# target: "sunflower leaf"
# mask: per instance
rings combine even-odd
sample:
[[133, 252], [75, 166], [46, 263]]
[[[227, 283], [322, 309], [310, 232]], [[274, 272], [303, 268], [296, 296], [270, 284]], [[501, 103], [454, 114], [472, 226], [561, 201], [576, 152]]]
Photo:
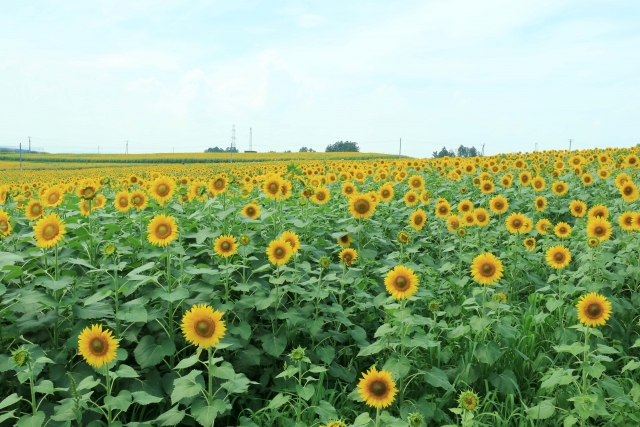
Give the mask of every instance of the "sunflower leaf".
[[436, 367], [432, 367], [429, 371], [425, 372], [424, 377], [425, 377], [425, 381], [435, 387], [439, 387], [449, 391], [455, 391], [454, 387], [450, 383], [445, 373], [441, 370]]
[[164, 426], [171, 426], [179, 424], [185, 416], [185, 411], [181, 411], [177, 410], [178, 406], [177, 404], [168, 411], [162, 414], [155, 420], [159, 425]]
[[172, 405], [179, 402], [183, 399], [193, 397], [199, 394], [203, 387], [203, 381], [201, 373], [199, 370], [192, 370], [190, 373], [182, 377], [176, 378], [173, 382], [174, 387], [171, 396]]
[[175, 344], [171, 341], [165, 338], [161, 338], [161, 343], [157, 344], [153, 336], [147, 335], [141, 339], [138, 345], [134, 350], [134, 356], [141, 368], [144, 368], [157, 365], [167, 356], [174, 354], [175, 350]]

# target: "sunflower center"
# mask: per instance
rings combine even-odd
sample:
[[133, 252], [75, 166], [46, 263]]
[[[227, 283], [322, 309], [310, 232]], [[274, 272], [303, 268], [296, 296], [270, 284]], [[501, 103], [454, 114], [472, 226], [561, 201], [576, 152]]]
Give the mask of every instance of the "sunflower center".
[[167, 194], [168, 192], [168, 186], [165, 184], [161, 184], [157, 187], [157, 191], [159, 195], [163, 196]]
[[214, 334], [215, 330], [215, 326], [214, 322], [210, 319], [202, 319], [197, 322], [195, 326], [195, 332], [200, 336], [204, 338], [209, 338]]
[[215, 181], [215, 187], [219, 189], [223, 188], [224, 186], [224, 181], [219, 179]]
[[478, 221], [483, 222], [484, 222], [486, 218], [484, 214], [478, 214], [477, 217]]
[[83, 190], [83, 193], [85, 197], [89, 197], [93, 194], [93, 190], [89, 187], [88, 187]]
[[493, 266], [490, 264], [484, 264], [482, 267], [482, 272], [483, 276], [487, 276], [488, 277], [493, 275], [494, 270], [494, 266]]
[[140, 196], [135, 196], [133, 199], [134, 204], [136, 205], [140, 205], [142, 201]]
[[396, 278], [395, 283], [397, 289], [402, 290], [406, 289], [408, 287], [409, 283], [409, 282], [405, 277], [401, 276], [400, 276]]
[[476, 403], [474, 397], [472, 396], [467, 396], [462, 400], [464, 401], [464, 405], [467, 409], [471, 409], [475, 407]]
[[323, 192], [319, 192], [316, 194], [316, 198], [321, 201], [325, 199], [325, 194]]
[[252, 207], [248, 207], [247, 209], [247, 213], [249, 216], [253, 216], [255, 213], [255, 209]]
[[387, 392], [387, 385], [382, 381], [376, 380], [371, 383], [370, 388], [371, 393], [377, 397], [381, 397], [385, 395]]
[[231, 249], [231, 244], [228, 242], [226, 241], [221, 244], [221, 247], [223, 251], [227, 251]]
[[496, 202], [495, 205], [495, 207], [499, 210], [503, 208], [503, 203], [501, 202]]
[[567, 229], [564, 227], [560, 227], [559, 230], [560, 233], [563, 234], [567, 233]]
[[538, 207], [542, 207], [544, 205], [544, 201], [543, 200], [539, 200], [536, 202]]
[[422, 224], [423, 220], [423, 218], [419, 215], [414, 218], [414, 221], [417, 226], [418, 225]]
[[519, 228], [522, 224], [522, 221], [518, 219], [514, 219], [512, 224], [515, 228]]
[[4, 231], [8, 229], [8, 225], [6, 220], [5, 219], [1, 219], [3, 220], [0, 220], [0, 230]]
[[347, 253], [345, 254], [344, 254], [343, 258], [345, 262], [346, 263], [350, 263], [352, 260], [352, 255], [348, 253]]
[[135, 177], [131, 177], [130, 181], [132, 182], [130, 183], [135, 183], [137, 182], [137, 178]]
[[349, 241], [349, 236], [347, 235], [340, 237], [340, 241], [343, 243], [348, 243]]
[[164, 224], [162, 224], [157, 227], [156, 231], [159, 237], [163, 238], [167, 236], [169, 234], [170, 230], [168, 226]]
[[595, 231], [596, 235], [598, 235], [599, 236], [604, 234], [604, 228], [600, 226], [597, 226], [594, 231]]
[[563, 186], [556, 186], [556, 191], [558, 192], [562, 192], [563, 190]]
[[122, 207], [126, 207], [128, 203], [128, 201], [127, 199], [123, 197], [124, 198], [120, 198], [119, 203], [120, 206]]
[[448, 211], [447, 207], [446, 206], [442, 206], [439, 208], [439, 212], [443, 214], [447, 213]]
[[626, 217], [624, 221], [627, 225], [629, 225], [633, 223], [633, 219], [630, 217]]
[[565, 258], [563, 254], [559, 252], [555, 254], [553, 258], [554, 258], [554, 260], [558, 262], [562, 262], [564, 259]]
[[107, 346], [104, 340], [97, 337], [91, 340], [90, 344], [91, 350], [94, 355], [102, 355], [106, 353], [108, 347]]
[[597, 303], [593, 303], [588, 306], [586, 312], [587, 310], [588, 315], [593, 318], [597, 318], [602, 312], [602, 306]]
[[359, 201], [355, 203], [355, 211], [361, 214], [364, 214], [368, 212], [370, 208], [370, 205], [368, 201], [364, 200], [359, 200]]
[[280, 258], [284, 256], [285, 252], [284, 248], [278, 247], [274, 252], [277, 258]]
[[41, 209], [40, 205], [37, 204], [32, 207], [32, 213], [38, 215], [36, 214], [40, 214], [41, 210]]
[[633, 189], [629, 186], [628, 186], [624, 188], [624, 193], [627, 195], [629, 195], [633, 193]]
[[49, 239], [55, 237], [57, 234], [57, 227], [52, 224], [48, 224], [43, 230], [43, 234], [45, 238]]
[[415, 180], [412, 182], [412, 186], [414, 187], [418, 187], [420, 186], [420, 182], [419, 180]]
[[387, 190], [383, 190], [382, 192], [382, 196], [385, 198], [389, 197], [389, 191]]
[[59, 199], [58, 194], [54, 193], [54, 194], [49, 195], [48, 199], [49, 203], [54, 203]]
[[268, 188], [271, 193], [274, 193], [278, 191], [279, 189], [277, 184], [276, 183], [272, 183], [270, 184], [269, 184]]

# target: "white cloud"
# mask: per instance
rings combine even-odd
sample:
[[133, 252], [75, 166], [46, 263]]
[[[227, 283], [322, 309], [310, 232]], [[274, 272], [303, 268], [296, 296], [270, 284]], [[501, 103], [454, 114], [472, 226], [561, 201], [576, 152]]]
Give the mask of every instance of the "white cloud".
[[325, 22], [325, 18], [323, 16], [312, 14], [306, 14], [299, 17], [298, 21], [298, 25], [304, 28], [308, 28], [315, 27], [321, 25]]

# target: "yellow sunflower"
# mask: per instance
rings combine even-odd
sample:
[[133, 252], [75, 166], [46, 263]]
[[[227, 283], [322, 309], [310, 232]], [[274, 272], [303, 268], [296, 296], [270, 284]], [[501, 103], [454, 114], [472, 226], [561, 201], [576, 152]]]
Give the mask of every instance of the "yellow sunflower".
[[225, 335], [226, 329], [225, 322], [221, 319], [224, 313], [214, 309], [207, 304], [193, 305], [183, 316], [181, 327], [183, 335], [186, 341], [194, 345], [206, 348], [215, 347]]
[[357, 190], [354, 184], [350, 182], [345, 182], [342, 187], [341, 191], [344, 196], [349, 197], [350, 197], [357, 194]]
[[41, 217], [44, 212], [44, 208], [41, 202], [38, 200], [33, 199], [27, 204], [25, 212], [25, 216], [30, 220], [35, 220]]
[[435, 214], [439, 217], [443, 219], [448, 218], [451, 213], [451, 208], [450, 204], [446, 201], [437, 204], [435, 210]]
[[114, 201], [114, 205], [116, 209], [120, 212], [125, 213], [131, 208], [130, 195], [127, 191], [121, 191], [116, 194]]
[[113, 336], [111, 331], [107, 330], [103, 330], [102, 325], [94, 324], [91, 328], [87, 327], [78, 335], [78, 352], [88, 364], [96, 368], [99, 368], [110, 363], [115, 360], [117, 350], [119, 346], [118, 341]]
[[536, 176], [536, 177], [532, 179], [531, 184], [532, 188], [537, 192], [544, 190], [546, 187], [546, 182], [544, 178], [540, 176]]
[[543, 196], [538, 196], [534, 201], [534, 205], [537, 211], [542, 212], [546, 209], [547, 205], [547, 199]]
[[380, 197], [381, 201], [387, 202], [393, 199], [394, 195], [394, 192], [393, 185], [388, 185], [384, 184], [386, 185], [381, 186], [378, 192], [378, 193]]
[[369, 195], [365, 194], [361, 195], [357, 195], [353, 196], [349, 199], [349, 212], [356, 218], [362, 219], [366, 219], [372, 216], [375, 210], [376, 205]]
[[633, 202], [638, 200], [640, 194], [637, 186], [633, 182], [629, 181], [618, 188], [624, 201], [629, 202]]
[[548, 219], [544, 218], [538, 221], [536, 225], [536, 230], [542, 235], [548, 234], [546, 233], [550, 231], [551, 231], [552, 227], [551, 223]]
[[552, 186], [552, 190], [556, 195], [561, 196], [567, 193], [568, 191], [568, 185], [563, 181], [556, 181]]
[[602, 205], [597, 205], [592, 207], [588, 212], [587, 216], [590, 218], [601, 217], [605, 219], [609, 218], [609, 212], [607, 207], [601, 204]]
[[412, 190], [421, 190], [424, 188], [425, 182], [424, 180], [421, 176], [417, 175], [413, 175], [413, 176], [409, 178], [408, 182], [409, 186]]
[[271, 175], [263, 182], [262, 189], [266, 196], [270, 199], [274, 199], [278, 198], [281, 192], [281, 186], [283, 181], [280, 176], [275, 175]]
[[591, 218], [587, 223], [587, 235], [590, 236], [597, 237], [601, 242], [607, 240], [611, 237], [612, 233], [612, 227], [610, 222], [600, 216], [595, 218]]
[[535, 249], [536, 242], [535, 238], [528, 238], [524, 240], [523, 243], [525, 247], [529, 252], [533, 252]]
[[5, 210], [0, 209], [0, 236], [1, 236], [5, 237], [12, 233], [12, 227], [10, 223], [10, 217], [7, 212], [3, 211]]
[[352, 241], [350, 234], [345, 234], [337, 239], [338, 244], [343, 247], [349, 247]]
[[150, 187], [149, 192], [150, 196], [156, 200], [160, 206], [162, 206], [173, 197], [174, 191], [175, 193], [176, 184], [174, 180], [168, 177], [164, 176], [160, 176], [154, 180]]
[[409, 191], [404, 195], [404, 200], [407, 206], [413, 206], [418, 203], [419, 199], [419, 195], [415, 192], [413, 191]]
[[143, 210], [147, 207], [148, 203], [148, 200], [146, 194], [142, 191], [138, 190], [131, 193], [130, 198], [131, 204], [139, 211]]
[[230, 235], [221, 235], [215, 239], [214, 244], [214, 251], [220, 256], [226, 258], [231, 256], [237, 253], [238, 245], [235, 237]]
[[343, 262], [346, 266], [352, 265], [357, 259], [358, 255], [356, 250], [352, 248], [344, 248], [339, 254], [339, 256]]
[[491, 253], [487, 252], [488, 253], [481, 254], [475, 257], [471, 265], [471, 275], [475, 281], [482, 285], [490, 285], [498, 281], [503, 276], [503, 266], [501, 261]]
[[248, 204], [242, 209], [241, 214], [251, 219], [257, 219], [260, 215], [261, 210], [258, 204], [254, 202]]
[[319, 204], [323, 204], [327, 203], [330, 199], [330, 193], [328, 189], [324, 187], [320, 187], [316, 189], [314, 194], [310, 198], [314, 203]]
[[564, 222], [559, 222], [554, 228], [554, 232], [556, 236], [560, 238], [564, 238], [568, 237], [571, 233], [571, 226], [568, 224]]
[[447, 218], [446, 222], [447, 228], [450, 231], [455, 231], [460, 227], [461, 223], [461, 218], [455, 215], [452, 215]]
[[457, 208], [460, 213], [468, 213], [472, 212], [474, 207], [472, 202], [468, 199], [464, 199], [459, 203]]
[[97, 193], [98, 189], [100, 188], [100, 184], [96, 181], [92, 179], [83, 179], [77, 188], [77, 195], [85, 200], [89, 200], [94, 198]]
[[505, 213], [508, 209], [509, 205], [508, 201], [504, 196], [500, 195], [496, 195], [490, 200], [489, 204], [489, 208], [496, 214], [500, 214]]
[[276, 240], [272, 240], [266, 250], [266, 253], [270, 262], [273, 264], [278, 266], [286, 264], [293, 255], [293, 250], [290, 244], [280, 239]]
[[569, 208], [572, 215], [576, 217], [583, 217], [586, 215], [587, 211], [587, 204], [579, 200], [573, 200], [570, 204]]
[[630, 231], [634, 229], [634, 214], [633, 212], [625, 211], [624, 213], [620, 215], [618, 222], [621, 228], [625, 231]]
[[395, 383], [392, 378], [391, 373], [387, 371], [378, 371], [374, 365], [367, 373], [363, 373], [363, 376], [358, 385], [358, 392], [365, 403], [369, 406], [379, 409], [385, 408], [389, 406], [394, 402], [397, 391]]
[[480, 189], [483, 194], [489, 194], [493, 192], [495, 188], [495, 184], [491, 181], [489, 180], [485, 180], [480, 183]]
[[581, 297], [576, 305], [578, 317], [579, 321], [586, 326], [592, 327], [605, 325], [612, 312], [612, 306], [605, 296], [592, 292]]
[[153, 246], [166, 246], [172, 242], [178, 235], [178, 226], [173, 216], [169, 216], [162, 214], [158, 214], [148, 223], [148, 234], [147, 239]]
[[423, 209], [418, 209], [412, 213], [410, 217], [409, 222], [410, 226], [417, 231], [421, 231], [424, 226], [426, 222], [427, 218], [426, 214]]
[[546, 252], [546, 260], [549, 265], [553, 268], [558, 269], [562, 269], [566, 267], [570, 262], [572, 258], [569, 249], [563, 245], [557, 245], [549, 248]]
[[66, 232], [64, 223], [57, 214], [53, 213], [43, 217], [35, 224], [33, 228], [37, 246], [43, 248], [49, 248], [54, 246], [60, 242]]
[[473, 214], [476, 226], [482, 227], [487, 226], [490, 220], [490, 216], [488, 212], [483, 208], [478, 208], [473, 211]]
[[293, 251], [293, 254], [296, 254], [299, 250], [301, 246], [297, 233], [290, 231], [286, 231], [281, 235], [280, 240], [284, 241], [290, 245]]
[[509, 232], [513, 234], [516, 233], [521, 233], [525, 232], [526, 228], [526, 223], [528, 219], [524, 214], [520, 213], [516, 213], [514, 212], [506, 218], [506, 227]]
[[408, 299], [418, 291], [418, 279], [413, 270], [399, 265], [390, 270], [384, 280], [385, 286], [387, 290], [394, 299]]
[[46, 206], [50, 207], [54, 207], [58, 206], [62, 203], [63, 199], [64, 192], [61, 187], [57, 186], [52, 186], [46, 190], [42, 197], [42, 199]]
[[214, 196], [222, 194], [227, 190], [227, 185], [228, 181], [226, 175], [219, 175], [212, 179], [209, 183], [209, 189]]

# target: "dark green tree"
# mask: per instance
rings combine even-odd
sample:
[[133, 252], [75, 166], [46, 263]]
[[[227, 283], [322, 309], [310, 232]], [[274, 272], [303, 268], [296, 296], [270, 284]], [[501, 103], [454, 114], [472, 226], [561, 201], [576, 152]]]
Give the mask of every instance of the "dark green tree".
[[325, 152], [359, 152], [360, 150], [358, 145], [356, 142], [346, 141], [339, 141], [332, 144], [328, 145]]

